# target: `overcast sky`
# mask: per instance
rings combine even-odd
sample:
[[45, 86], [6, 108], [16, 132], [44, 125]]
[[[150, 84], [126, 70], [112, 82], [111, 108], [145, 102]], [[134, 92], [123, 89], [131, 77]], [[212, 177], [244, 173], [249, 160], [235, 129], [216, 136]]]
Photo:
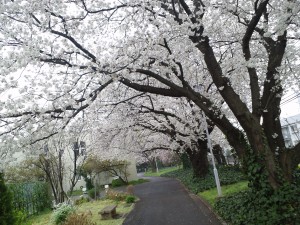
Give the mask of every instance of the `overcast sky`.
[[295, 115], [300, 114], [300, 93], [298, 93], [298, 98], [296, 98], [291, 101], [290, 102], [288, 100], [291, 98], [287, 98], [287, 99], [285, 102], [288, 102], [288, 103], [284, 103], [284, 101], [285, 100], [282, 101], [281, 110], [281, 118], [286, 118], [290, 116], [294, 116]]

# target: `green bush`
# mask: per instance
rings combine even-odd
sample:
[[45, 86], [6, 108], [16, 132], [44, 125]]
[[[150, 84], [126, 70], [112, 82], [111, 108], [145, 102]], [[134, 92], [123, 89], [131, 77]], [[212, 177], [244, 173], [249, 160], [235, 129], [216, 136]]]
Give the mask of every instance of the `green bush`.
[[14, 225], [16, 221], [12, 203], [12, 195], [5, 184], [4, 179], [3, 173], [0, 173], [0, 225]]
[[228, 223], [234, 225], [255, 225], [259, 224], [270, 225], [293, 225], [300, 224], [300, 188], [295, 186], [285, 186], [275, 191], [270, 190], [258, 191], [249, 190], [241, 192], [231, 196], [220, 198], [216, 201], [215, 208], [216, 212]]
[[294, 171], [293, 176], [293, 182], [296, 186], [300, 186], [300, 168], [298, 168]]
[[113, 180], [111, 186], [114, 187], [119, 187], [125, 185], [125, 184], [122, 180], [118, 178], [118, 179]]
[[86, 186], [87, 190], [89, 190], [93, 188], [94, 188], [94, 186], [92, 182], [92, 179], [90, 177], [84, 176], [84, 181], [86, 182]]
[[[91, 188], [93, 189], [88, 190], [88, 196], [93, 199], [95, 199], [95, 188]], [[99, 196], [102, 189], [98, 188], [96, 190], [96, 196], [100, 197]]]
[[136, 199], [136, 197], [131, 195], [128, 195], [125, 200], [127, 204], [128, 203], [134, 203]]
[[12, 193], [10, 192], [5, 184], [4, 180], [4, 176], [3, 173], [0, 173], [0, 225], [12, 225], [16, 223], [16, 220], [12, 203]]
[[75, 207], [71, 205], [64, 203], [60, 203], [62, 204], [59, 204], [58, 208], [53, 212], [52, 217], [52, 222], [57, 225], [61, 225], [62, 223], [66, 221], [67, 217], [71, 214], [75, 212]]
[[[203, 178], [199, 178], [194, 176], [193, 171], [192, 169], [181, 169], [167, 173], [162, 176], [166, 177], [170, 177], [179, 179], [188, 189], [194, 193], [198, 193], [212, 188], [216, 187], [214, 176], [212, 167], [211, 169], [210, 167], [209, 173]], [[241, 171], [238, 167], [232, 166], [220, 166], [218, 169], [219, 176], [221, 185], [226, 185], [235, 183], [244, 180], [246, 180], [246, 177]]]
[[16, 220], [15, 225], [24, 225], [25, 222], [27, 218], [27, 214], [25, 212], [21, 211], [14, 211], [15, 218]]

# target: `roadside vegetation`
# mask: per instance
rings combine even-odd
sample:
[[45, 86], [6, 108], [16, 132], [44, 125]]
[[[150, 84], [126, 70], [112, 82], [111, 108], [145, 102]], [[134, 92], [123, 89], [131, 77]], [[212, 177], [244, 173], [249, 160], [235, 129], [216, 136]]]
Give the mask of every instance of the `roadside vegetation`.
[[[211, 189], [215, 187], [215, 182], [212, 168], [211, 167], [207, 175], [203, 178], [195, 177], [192, 169], [181, 169], [175, 170], [171, 172], [163, 174], [163, 176], [168, 177], [176, 178], [180, 180], [190, 191], [196, 194], [203, 191]], [[226, 185], [236, 183], [240, 181], [246, 180], [246, 176], [242, 173], [238, 167], [232, 166], [220, 166], [218, 169], [219, 176], [221, 184], [222, 185]]]
[[[249, 189], [248, 188], [248, 182], [246, 181], [242, 181], [240, 182], [228, 185], [224, 185], [221, 187], [222, 191], [222, 197], [233, 195], [241, 191]], [[207, 201], [211, 206], [215, 206], [215, 203], [218, 198], [218, 195], [217, 188], [214, 188], [201, 192], [198, 193], [199, 196]]]
[[68, 192], [68, 194], [67, 192], [68, 196], [76, 196], [84, 194], [83, 193], [83, 191], [81, 190], [73, 190], [72, 193]]
[[140, 178], [141, 179], [129, 181], [127, 184], [123, 182], [123, 181], [119, 179], [113, 180], [111, 186], [113, 187], [117, 187], [130, 185], [134, 185], [141, 184], [146, 182], [150, 182], [149, 181], [148, 179], [144, 179]]

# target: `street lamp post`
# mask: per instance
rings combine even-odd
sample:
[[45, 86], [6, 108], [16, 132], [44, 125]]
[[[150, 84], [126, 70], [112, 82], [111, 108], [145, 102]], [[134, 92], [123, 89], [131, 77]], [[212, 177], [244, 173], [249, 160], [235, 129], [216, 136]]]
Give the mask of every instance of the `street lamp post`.
[[159, 171], [157, 163], [157, 157], [155, 155], [155, 160], [156, 168], [156, 172], [159, 173]]
[[212, 159], [213, 169], [215, 180], [217, 188], [219, 198], [221, 195], [222, 197], [222, 192], [220, 182], [218, 173], [215, 163], [214, 155], [213, 154], [211, 141], [210, 136], [208, 130], [208, 125], [206, 119], [205, 113], [202, 110], [202, 114], [204, 121], [205, 128], [207, 139], [207, 144], [211, 154]]

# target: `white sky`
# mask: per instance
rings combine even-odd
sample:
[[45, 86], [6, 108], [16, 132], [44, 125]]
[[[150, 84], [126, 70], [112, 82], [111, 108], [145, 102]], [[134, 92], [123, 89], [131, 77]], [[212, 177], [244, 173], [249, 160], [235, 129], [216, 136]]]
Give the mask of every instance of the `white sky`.
[[282, 104], [281, 109], [281, 118], [285, 118], [299, 114], [300, 114], [300, 96], [296, 99], [292, 100], [292, 101], [285, 104]]

